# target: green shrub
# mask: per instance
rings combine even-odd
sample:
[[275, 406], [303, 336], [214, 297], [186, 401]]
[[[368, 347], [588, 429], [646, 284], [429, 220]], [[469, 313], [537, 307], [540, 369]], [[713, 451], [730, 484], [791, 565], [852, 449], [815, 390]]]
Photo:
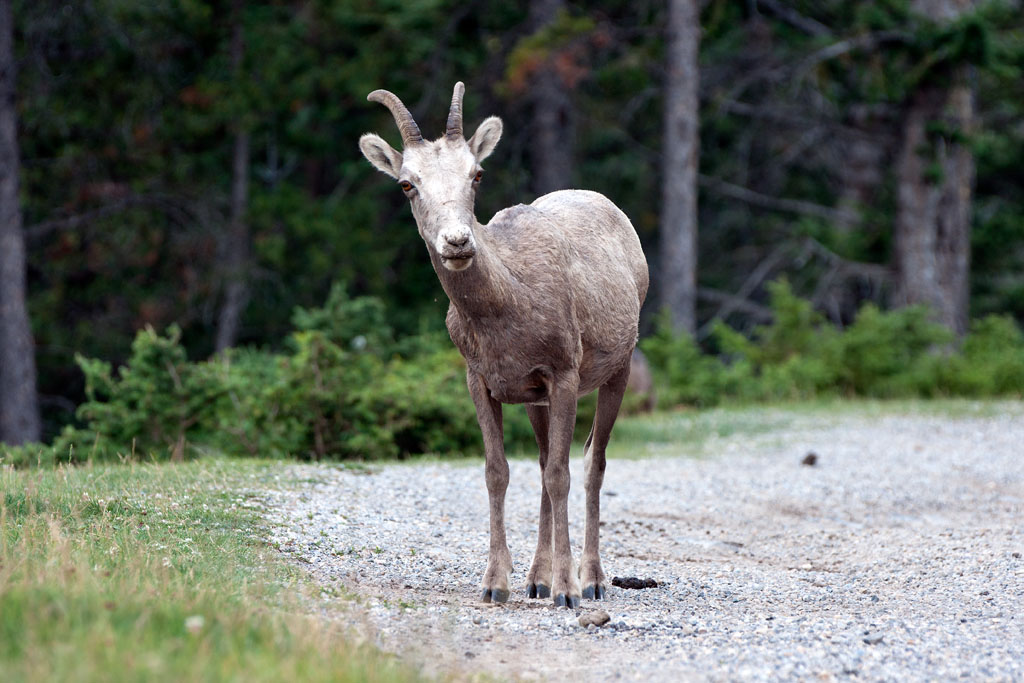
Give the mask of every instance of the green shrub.
[[187, 444], [201, 442], [214, 430], [211, 419], [226, 396], [226, 386], [207, 363], [190, 363], [180, 342], [180, 330], [172, 325], [163, 337], [149, 327], [137, 333], [128, 362], [115, 373], [109, 363], [78, 355], [76, 359], [85, 377], [86, 401], [78, 408], [77, 415], [85, 427], [66, 426], [51, 445], [35, 444], [3, 449], [4, 462], [17, 466], [83, 462], [87, 460], [111, 460], [139, 457], [158, 459], [183, 459], [195, 453]]
[[989, 317], [975, 322], [958, 349], [949, 330], [934, 322], [927, 308], [918, 306], [883, 312], [871, 303], [863, 307], [852, 325], [840, 332], [813, 310], [809, 302], [797, 298], [784, 281], [770, 284], [773, 323], [757, 327], [749, 338], [719, 322], [713, 328], [712, 340], [722, 352], [718, 358], [705, 354], [689, 335], [674, 335], [664, 317], [657, 322], [654, 335], [641, 343], [657, 378], [663, 383], [662, 394], [670, 403], [708, 407], [724, 400], [757, 401], [804, 398], [833, 394], [873, 397], [994, 396], [1020, 396], [1024, 390], [1024, 335], [1010, 317]]
[[663, 405], [684, 404], [706, 407], [714, 406], [721, 400], [726, 379], [725, 366], [716, 358], [704, 354], [690, 335], [674, 333], [667, 315], [662, 313], [656, 322], [654, 334], [640, 342], [641, 349], [647, 357], [658, 389], [658, 394]]
[[[307, 459], [404, 457], [418, 453], [453, 454], [480, 453], [483, 443], [466, 386], [464, 362], [449, 340], [433, 332], [397, 339], [387, 324], [383, 304], [374, 298], [349, 298], [342, 287], [334, 287], [324, 309], [296, 309], [295, 329], [281, 353], [239, 348], [206, 361], [190, 363], [180, 342], [180, 331], [173, 326], [162, 336], [149, 327], [137, 333], [129, 360], [115, 372], [108, 362], [78, 357], [86, 382], [86, 400], [77, 410], [82, 427], [68, 426], [51, 445], [33, 444], [1, 450], [0, 463], [22, 466], [136, 458], [159, 459], [195, 457], [208, 450], [249, 456], [286, 456]], [[749, 338], [718, 322], [710, 338], [721, 354], [707, 355], [690, 336], [674, 334], [665, 315], [657, 319], [654, 335], [642, 341], [663, 405], [713, 406], [721, 402], [785, 400], [835, 394], [878, 397], [949, 396], [1021, 396], [1024, 391], [1024, 335], [1011, 318], [991, 316], [975, 322], [957, 349], [948, 330], [933, 322], [926, 308], [911, 307], [885, 313], [869, 303], [846, 330], [838, 331], [782, 281], [770, 286], [773, 323], [757, 327]], [[507, 405], [503, 413], [507, 449], [532, 453], [536, 444], [524, 408]], [[579, 442], [587, 437], [597, 402], [591, 395], [580, 402], [575, 433]]]
[[810, 302], [796, 297], [785, 278], [768, 284], [773, 321], [770, 325], [763, 325], [755, 328], [752, 341], [740, 345], [741, 336], [730, 330], [724, 323], [716, 326], [715, 333], [724, 349], [741, 351], [758, 367], [778, 366], [794, 358], [826, 357], [837, 333], [822, 315], [814, 310]]
[[1024, 392], [1024, 336], [1012, 317], [992, 315], [973, 322], [969, 333], [964, 340], [959, 356], [951, 358], [949, 363], [940, 368], [940, 374], [950, 394], [981, 397], [988, 396], [1010, 396], [1021, 397]]
[[267, 407], [265, 424], [256, 423], [257, 428], [275, 432], [280, 435], [279, 449], [288, 455], [317, 459], [328, 457], [353, 457], [361, 448], [369, 458], [385, 455], [374, 421], [359, 401], [359, 394], [363, 387], [381, 373], [384, 363], [375, 354], [342, 348], [321, 332], [305, 331], [292, 335], [293, 354], [283, 358], [280, 380], [271, 386], [265, 397]]
[[[266, 419], [253, 425], [260, 431], [250, 439], [275, 440], [266, 445], [274, 452], [307, 458], [368, 458], [401, 457], [422, 453], [451, 455], [481, 452], [482, 442], [473, 404], [466, 389], [464, 361], [449, 343], [447, 348], [437, 348], [431, 341], [420, 339], [412, 344], [424, 349], [415, 356], [406, 357], [396, 354], [385, 360], [374, 354], [343, 349], [319, 332], [298, 332], [292, 337], [296, 352], [282, 360], [280, 377], [266, 394]], [[525, 416], [505, 410], [506, 441], [512, 447], [533, 439]]]
[[201, 429], [193, 434], [192, 448], [196, 449], [209, 448], [213, 450], [250, 456], [272, 456], [290, 453], [296, 440], [294, 426], [282, 419], [280, 406], [276, 400], [280, 385], [287, 375], [288, 356], [276, 354], [254, 349], [238, 348], [229, 351], [214, 359], [201, 363], [223, 390], [221, 399], [213, 405], [213, 409], [204, 419]]
[[656, 324], [654, 335], [640, 343], [662, 383], [661, 393], [670, 402], [704, 407], [715, 405], [723, 400], [757, 401], [804, 398], [817, 395], [833, 388], [836, 378], [837, 334], [809, 303], [794, 296], [785, 280], [770, 285], [771, 307], [775, 316], [772, 324], [757, 327], [748, 338], [719, 321], [713, 326], [711, 338], [721, 351], [721, 356], [706, 355], [690, 336], [674, 334], [663, 315]]
[[353, 299], [348, 296], [344, 284], [336, 283], [332, 287], [323, 307], [308, 309], [297, 307], [292, 316], [292, 324], [298, 332], [319, 332], [330, 342], [342, 349], [368, 352], [383, 357], [390, 355], [396, 344], [393, 332], [386, 319], [386, 311], [383, 301], [375, 297], [358, 297]]
[[88, 425], [88, 435], [73, 429], [64, 433], [56, 442], [61, 445], [73, 445], [80, 454], [90, 441], [90, 453], [100, 459], [111, 459], [115, 454], [109, 450], [108, 443], [159, 458], [165, 457], [183, 459], [186, 455], [185, 444], [197, 434], [212, 427], [207, 420], [224, 396], [224, 387], [206, 363], [190, 363], [180, 342], [180, 331], [175, 325], [169, 328], [166, 336], [160, 336], [149, 326], [137, 334], [129, 361], [115, 376], [109, 363], [77, 356], [77, 361], [85, 376], [86, 401], [78, 408], [78, 417]]
[[76, 463], [81, 461], [75, 457], [75, 452], [65, 453], [54, 445], [39, 443], [30, 443], [17, 446], [10, 446], [0, 443], [0, 466], [10, 466], [18, 468], [35, 467], [52, 467], [60, 463]]
[[769, 284], [770, 304], [774, 318], [772, 324], [757, 326], [749, 339], [719, 321], [713, 329], [713, 338], [732, 363], [725, 373], [729, 381], [721, 385], [728, 395], [744, 400], [772, 400], [806, 398], [820, 394], [835, 386], [838, 349], [838, 333], [808, 302], [795, 296], [785, 279]]
[[938, 369], [947, 355], [952, 336], [948, 329], [932, 321], [928, 308], [917, 306], [884, 312], [872, 304], [867, 304], [859, 312], [855, 321], [840, 337], [840, 356], [837, 369], [840, 388], [847, 394], [880, 397], [930, 396], [940, 392]]
[[[378, 299], [364, 298], [349, 299], [341, 288], [334, 288], [324, 309], [297, 309], [294, 318], [297, 330], [287, 341], [288, 352], [278, 354], [252, 349], [235, 349], [207, 361], [189, 362], [180, 341], [180, 331], [172, 326], [163, 337], [150, 328], [138, 332], [129, 360], [115, 372], [105, 361], [77, 358], [86, 378], [86, 400], [77, 412], [84, 427], [67, 429], [53, 444], [4, 449], [4, 462], [20, 466], [135, 457], [157, 459], [194, 457], [208, 450], [251, 456], [289, 456], [307, 459], [403, 457], [419, 453], [458, 454], [481, 452], [482, 443], [473, 405], [465, 385], [465, 364], [449, 341], [434, 333], [396, 340], [384, 320], [384, 310]], [[505, 410], [505, 439], [510, 448], [530, 448], [535, 442], [523, 409]]]

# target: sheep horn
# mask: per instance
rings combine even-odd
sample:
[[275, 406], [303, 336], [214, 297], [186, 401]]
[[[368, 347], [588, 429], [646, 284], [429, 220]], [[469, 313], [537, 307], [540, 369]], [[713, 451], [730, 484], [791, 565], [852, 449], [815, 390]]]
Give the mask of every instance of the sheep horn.
[[446, 136], [451, 139], [459, 139], [463, 138], [463, 124], [462, 105], [465, 87], [462, 81], [455, 83], [447, 124]]
[[369, 101], [381, 103], [390, 110], [400, 131], [404, 146], [418, 145], [424, 141], [419, 128], [408, 109], [397, 96], [386, 90], [375, 90], [366, 97]]

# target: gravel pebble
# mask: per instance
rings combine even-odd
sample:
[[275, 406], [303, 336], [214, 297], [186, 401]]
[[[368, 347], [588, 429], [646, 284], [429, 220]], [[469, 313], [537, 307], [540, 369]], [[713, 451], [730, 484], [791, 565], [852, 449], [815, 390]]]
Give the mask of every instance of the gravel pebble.
[[[345, 618], [366, 638], [423, 666], [427, 673], [473, 674], [482, 670], [497, 677], [583, 680], [771, 680], [811, 678], [1024, 680], [1024, 450], [1024, 409], [1013, 402], [986, 416], [796, 414], [786, 427], [766, 433], [713, 437], [709, 458], [669, 457], [609, 461], [602, 513], [602, 559], [606, 575], [653, 577], [659, 587], [640, 591], [608, 587], [608, 601], [583, 601], [584, 609], [607, 609], [610, 621], [604, 628], [582, 629], [576, 614], [525, 596], [525, 576], [535, 544], [540, 478], [536, 462], [513, 459], [506, 506], [508, 541], [515, 565], [511, 601], [498, 606], [478, 603], [478, 586], [487, 561], [487, 501], [482, 462], [391, 464], [360, 468], [324, 465], [288, 465], [280, 480], [298, 482], [266, 493], [274, 543], [323, 584], [326, 597], [320, 606], [327, 618]], [[582, 462], [571, 463], [570, 523], [575, 557], [579, 559], [583, 520]], [[808, 451], [820, 455], [814, 468], [800, 465]]]
[[610, 616], [605, 610], [595, 610], [597, 611], [586, 612], [580, 615], [578, 619], [579, 624], [589, 629], [603, 626], [610, 621]]

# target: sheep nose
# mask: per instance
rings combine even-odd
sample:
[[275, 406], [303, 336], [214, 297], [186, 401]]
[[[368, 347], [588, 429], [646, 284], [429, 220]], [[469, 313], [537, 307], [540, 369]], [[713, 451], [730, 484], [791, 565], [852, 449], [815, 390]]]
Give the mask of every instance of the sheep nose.
[[461, 247], [465, 245], [469, 240], [469, 235], [447, 235], [445, 239], [451, 246], [456, 247]]

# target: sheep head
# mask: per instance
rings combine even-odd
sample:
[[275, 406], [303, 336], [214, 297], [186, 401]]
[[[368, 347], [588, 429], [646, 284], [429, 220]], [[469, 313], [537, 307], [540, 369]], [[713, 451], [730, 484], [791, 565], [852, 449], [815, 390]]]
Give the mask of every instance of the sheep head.
[[433, 142], [424, 140], [411, 114], [398, 97], [386, 90], [376, 90], [368, 95], [368, 100], [381, 103], [389, 108], [402, 135], [403, 151], [397, 151], [376, 134], [366, 133], [360, 139], [360, 150], [374, 167], [395, 179], [408, 198], [421, 235], [443, 266], [449, 270], [460, 271], [470, 267], [476, 254], [474, 205], [476, 192], [483, 174], [481, 162], [491, 154], [501, 136], [502, 124], [498, 117], [490, 117], [483, 121], [469, 141], [464, 138], [462, 116], [463, 82], [455, 84], [445, 135]]

